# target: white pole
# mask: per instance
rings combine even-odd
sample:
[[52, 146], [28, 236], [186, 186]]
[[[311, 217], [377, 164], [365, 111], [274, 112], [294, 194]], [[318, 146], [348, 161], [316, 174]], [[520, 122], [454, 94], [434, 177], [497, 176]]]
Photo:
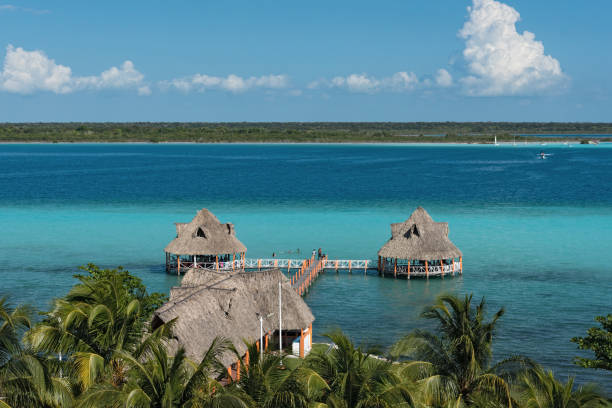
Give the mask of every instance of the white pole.
[[197, 268], [197, 266], [196, 255], [193, 256], [193, 261], [194, 263], [193, 268]]
[[280, 281], [279, 284], [279, 351], [281, 357], [282, 355], [282, 304], [282, 285]]
[[260, 315], [260, 362], [264, 361], [263, 360], [263, 350], [264, 346], [263, 341], [263, 317], [264, 316]]

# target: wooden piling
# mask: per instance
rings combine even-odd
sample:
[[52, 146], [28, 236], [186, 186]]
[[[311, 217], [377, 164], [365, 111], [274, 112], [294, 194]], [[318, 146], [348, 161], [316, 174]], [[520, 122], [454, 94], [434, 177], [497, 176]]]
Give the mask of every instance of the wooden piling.
[[299, 346], [299, 356], [300, 358], [304, 358], [304, 331], [305, 330], [301, 329], [300, 341]]

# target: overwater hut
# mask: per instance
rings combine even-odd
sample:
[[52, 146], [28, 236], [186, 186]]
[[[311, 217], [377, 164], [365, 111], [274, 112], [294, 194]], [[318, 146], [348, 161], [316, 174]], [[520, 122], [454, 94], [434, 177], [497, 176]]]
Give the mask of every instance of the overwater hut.
[[[294, 344], [299, 337], [299, 354], [302, 358], [312, 345], [312, 323], [315, 319], [308, 306], [292, 287], [289, 281], [279, 269], [273, 269], [249, 272], [224, 272], [208, 269], [190, 269], [183, 278], [181, 286], [171, 288], [169, 301], [154, 313], [153, 328], [177, 318], [173, 331], [174, 339], [170, 343], [170, 350], [175, 351], [180, 346], [184, 347], [187, 355], [198, 363], [216, 336], [220, 336], [232, 342], [245, 363], [258, 356], [249, 356], [244, 341], [256, 343], [258, 347], [279, 349], [279, 281], [282, 295], [282, 347]], [[234, 354], [227, 352], [220, 359], [235, 379], [240, 371], [240, 363]], [[263, 331], [260, 331], [260, 316], [263, 316]], [[262, 333], [264, 338], [261, 345], [259, 340]]]
[[166, 271], [180, 273], [191, 268], [212, 268], [218, 270], [230, 270], [243, 269], [246, 252], [246, 247], [236, 237], [234, 225], [230, 223], [222, 223], [208, 210], [204, 208], [198, 212], [190, 223], [176, 223], [176, 237], [165, 247], [166, 259]]
[[409, 219], [402, 223], [391, 224], [392, 238], [378, 251], [378, 269], [380, 275], [404, 276], [408, 278], [412, 276], [439, 276], [443, 277], [449, 274], [462, 273], [462, 252], [448, 239], [449, 229], [447, 222], [435, 222], [424, 208], [418, 207], [412, 214]]

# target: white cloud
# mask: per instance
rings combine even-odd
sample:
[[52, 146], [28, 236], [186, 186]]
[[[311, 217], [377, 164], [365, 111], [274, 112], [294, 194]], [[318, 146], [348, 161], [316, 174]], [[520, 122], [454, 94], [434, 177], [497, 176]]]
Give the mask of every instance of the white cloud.
[[41, 9], [35, 9], [18, 6], [10, 4], [2, 4], [4, 5], [0, 5], [0, 12], [5, 11], [20, 11], [33, 14], [47, 14], [51, 12], [49, 10]]
[[204, 74], [196, 74], [190, 77], [178, 78], [166, 81], [161, 81], [159, 84], [162, 89], [175, 89], [183, 92], [196, 91], [202, 92], [215, 89], [229, 91], [235, 93], [243, 92], [248, 90], [257, 88], [268, 89], [283, 89], [289, 87], [289, 78], [285, 75], [269, 75], [256, 77], [252, 76], [246, 78], [231, 74], [226, 77], [211, 76]]
[[443, 69], [439, 69], [437, 72], [435, 79], [437, 85], [441, 87], [447, 87], [452, 86], [453, 82], [452, 76], [451, 75], [447, 70]]
[[134, 64], [130, 61], [125, 61], [120, 68], [112, 67], [97, 76], [79, 77], [73, 79], [75, 89], [110, 89], [133, 88], [141, 84], [145, 76], [134, 68]]
[[146, 85], [139, 87], [137, 90], [138, 95], [145, 96], [147, 96], [152, 94], [152, 90], [151, 89], [148, 85]]
[[414, 72], [398, 72], [389, 77], [378, 78], [370, 76], [364, 73], [360, 74], [353, 74], [346, 76], [337, 76], [329, 80], [325, 79], [321, 79], [311, 82], [308, 86], [309, 89], [325, 88], [341, 88], [346, 89], [352, 92], [361, 93], [372, 93], [384, 91], [388, 91], [399, 92], [413, 90], [419, 85], [419, 80]]
[[39, 91], [45, 91], [64, 94], [80, 90], [125, 89], [134, 89], [145, 86], [143, 82], [144, 76], [135, 69], [132, 61], [125, 61], [120, 68], [112, 67], [96, 76], [73, 77], [71, 68], [60, 64], [56, 64], [54, 60], [47, 57], [45, 53], [39, 50], [27, 51], [20, 47], [16, 48], [8, 45], [2, 71], [0, 71], [0, 91], [25, 94], [29, 94]]
[[545, 55], [542, 42], [536, 41], [533, 33], [526, 31], [522, 33], [517, 32], [516, 24], [520, 19], [520, 15], [514, 8], [495, 0], [473, 0], [473, 7], [468, 7], [469, 19], [459, 32], [459, 36], [467, 41], [463, 53], [470, 75], [461, 79], [469, 94], [486, 96], [503, 95], [530, 94], [537, 93], [554, 88], [565, 81], [566, 77], [562, 71], [559, 61], [549, 55]]

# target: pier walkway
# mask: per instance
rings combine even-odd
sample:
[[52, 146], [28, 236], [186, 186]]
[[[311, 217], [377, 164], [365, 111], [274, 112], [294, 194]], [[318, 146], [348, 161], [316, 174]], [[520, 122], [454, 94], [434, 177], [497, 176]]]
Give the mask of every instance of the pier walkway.
[[399, 265], [395, 263], [384, 263], [379, 267], [378, 262], [374, 260], [330, 260], [326, 256], [320, 259], [313, 257], [306, 259], [280, 259], [276, 258], [266, 259], [255, 259], [235, 260], [227, 262], [204, 263], [200, 262], [184, 262], [178, 263], [185, 271], [190, 268], [203, 269], [212, 269], [222, 271], [242, 270], [250, 271], [277, 268], [285, 271], [294, 290], [301, 296], [305, 294], [321, 272], [337, 272], [344, 271], [350, 273], [361, 273], [366, 274], [370, 271], [381, 276], [410, 279], [414, 277], [425, 278], [434, 277], [443, 278], [448, 275], [453, 276], [457, 274], [462, 274], [462, 259], [446, 263], [440, 262], [436, 265], [431, 265], [426, 262], [422, 265]]

